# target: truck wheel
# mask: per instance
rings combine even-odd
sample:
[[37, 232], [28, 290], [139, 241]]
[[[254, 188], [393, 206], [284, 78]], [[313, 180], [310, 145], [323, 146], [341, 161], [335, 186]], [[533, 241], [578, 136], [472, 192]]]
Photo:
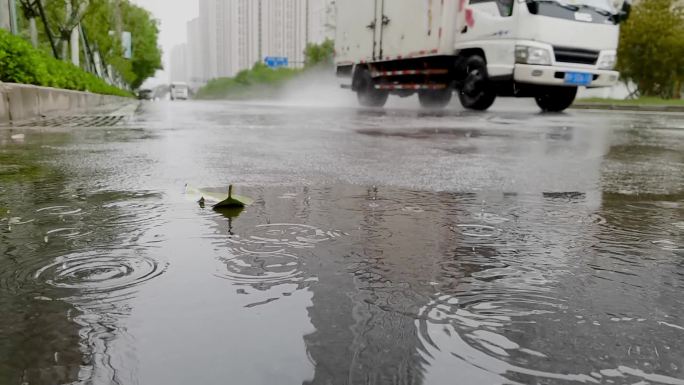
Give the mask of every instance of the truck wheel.
[[473, 55], [467, 59], [464, 65], [466, 75], [459, 93], [459, 99], [464, 108], [482, 111], [487, 110], [494, 102], [496, 98], [496, 93], [494, 89], [491, 85], [488, 79], [486, 62], [480, 55]]
[[439, 90], [432, 90], [420, 91], [418, 94], [420, 104], [423, 108], [436, 109], [441, 109], [446, 107], [450, 102], [452, 98], [453, 91], [449, 88], [445, 89]]
[[383, 107], [386, 103], [388, 99], [389, 93], [388, 91], [375, 89], [373, 80], [369, 71], [361, 67], [355, 77], [355, 89], [357, 93], [357, 99], [360, 105], [367, 107]]
[[542, 90], [535, 98], [537, 105], [545, 112], [560, 112], [568, 108], [574, 102], [577, 92], [577, 87], [549, 87]]

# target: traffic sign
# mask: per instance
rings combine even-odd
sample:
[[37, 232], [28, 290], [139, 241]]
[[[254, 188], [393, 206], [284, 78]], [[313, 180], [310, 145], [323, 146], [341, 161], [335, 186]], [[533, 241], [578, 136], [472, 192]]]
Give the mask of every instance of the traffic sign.
[[131, 32], [125, 31], [123, 31], [121, 36], [123, 49], [124, 50], [123, 55], [125, 59], [132, 59], [132, 36]]
[[264, 62], [268, 67], [272, 68], [276, 68], [285, 67], [289, 66], [289, 61], [287, 57], [272, 57], [268, 56], [270, 57], [265, 57]]

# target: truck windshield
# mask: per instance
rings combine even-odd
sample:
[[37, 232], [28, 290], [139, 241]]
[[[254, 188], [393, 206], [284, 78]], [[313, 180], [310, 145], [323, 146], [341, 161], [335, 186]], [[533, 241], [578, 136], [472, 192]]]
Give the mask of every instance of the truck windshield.
[[618, 21], [618, 3], [611, 0], [526, 0], [528, 8], [532, 14], [579, 21], [606, 24], [616, 24]]

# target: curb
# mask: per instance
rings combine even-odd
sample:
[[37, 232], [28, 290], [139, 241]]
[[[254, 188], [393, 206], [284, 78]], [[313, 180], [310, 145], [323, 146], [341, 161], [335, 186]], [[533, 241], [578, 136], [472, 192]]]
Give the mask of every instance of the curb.
[[684, 113], [684, 106], [651, 105], [628, 105], [606, 104], [583, 103], [579, 103], [571, 106], [570, 108], [574, 109], [595, 110], [627, 111], [646, 112], [677, 112]]
[[5, 83], [0, 83], [0, 124], [6, 124], [41, 117], [59, 115], [67, 112], [76, 113], [97, 107], [102, 107], [122, 105], [134, 101], [124, 97], [96, 94], [87, 92], [67, 90], [23, 84]]

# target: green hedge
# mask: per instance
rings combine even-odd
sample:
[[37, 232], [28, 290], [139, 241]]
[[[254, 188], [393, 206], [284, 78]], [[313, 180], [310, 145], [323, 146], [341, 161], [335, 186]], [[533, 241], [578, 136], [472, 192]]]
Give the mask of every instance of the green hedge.
[[19, 83], [90, 92], [101, 94], [124, 96], [131, 96], [130, 93], [108, 84], [103, 80], [94, 75], [84, 71], [70, 63], [58, 60], [31, 46], [31, 44], [23, 39], [12, 35], [6, 31], [0, 29], [0, 82]]
[[260, 63], [256, 63], [252, 69], [240, 71], [234, 78], [220, 78], [209, 81], [206, 85], [199, 90], [196, 96], [197, 99], [219, 99], [223, 98], [234, 99], [241, 99], [270, 96], [289, 80], [293, 78], [301, 72], [301, 70], [287, 68], [271, 69]]
[[225, 77], [211, 80], [199, 90], [196, 96], [197, 99], [240, 99], [269, 98], [276, 94], [286, 83], [305, 71], [317, 68], [332, 66], [334, 49], [334, 42], [328, 39], [321, 44], [308, 44], [304, 52], [306, 59], [304, 69], [281, 68], [272, 69], [261, 63], [256, 63], [251, 69], [240, 71], [235, 77], [229, 78]]

